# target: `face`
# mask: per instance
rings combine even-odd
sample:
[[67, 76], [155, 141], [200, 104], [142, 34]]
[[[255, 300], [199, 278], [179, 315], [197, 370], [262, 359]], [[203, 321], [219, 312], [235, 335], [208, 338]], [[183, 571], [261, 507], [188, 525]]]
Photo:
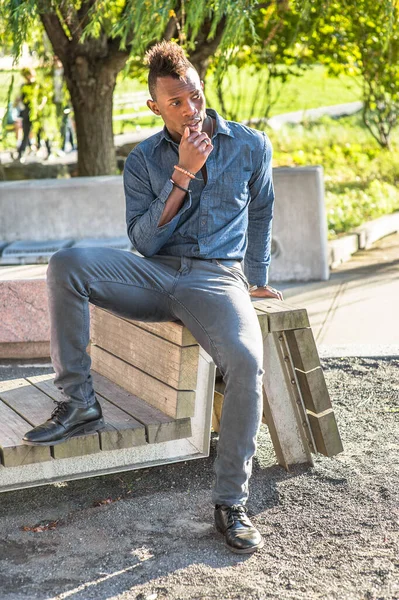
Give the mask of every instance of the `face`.
[[189, 68], [185, 75], [185, 80], [176, 79], [172, 77], [162, 77], [157, 79], [156, 92], [156, 101], [148, 100], [147, 105], [154, 113], [161, 116], [172, 138], [178, 142], [183, 134], [185, 127], [189, 127], [191, 131], [202, 131], [203, 125], [206, 118], [205, 107], [205, 99], [203, 91], [203, 82], [200, 81], [198, 74], [193, 68]]

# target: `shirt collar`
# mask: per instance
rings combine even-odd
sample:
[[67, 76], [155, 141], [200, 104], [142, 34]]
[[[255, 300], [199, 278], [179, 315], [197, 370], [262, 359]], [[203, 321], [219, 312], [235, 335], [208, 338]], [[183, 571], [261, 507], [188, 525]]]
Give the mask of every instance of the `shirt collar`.
[[[216, 127], [213, 135], [222, 134], [227, 135], [231, 137], [235, 137], [232, 129], [229, 124], [229, 122], [219, 115], [216, 110], [208, 108], [210, 109], [206, 109], [206, 114], [212, 117], [216, 120]], [[165, 125], [164, 126], [154, 147], [156, 147], [164, 140], [178, 146], [179, 144], [172, 139]]]

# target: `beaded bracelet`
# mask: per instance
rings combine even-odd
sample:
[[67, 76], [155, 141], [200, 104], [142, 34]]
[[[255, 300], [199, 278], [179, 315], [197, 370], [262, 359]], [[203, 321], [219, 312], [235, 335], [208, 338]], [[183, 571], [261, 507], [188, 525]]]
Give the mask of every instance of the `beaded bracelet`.
[[173, 185], [174, 186], [183, 191], [187, 193], [190, 191], [188, 188], [185, 188], [176, 183], [171, 177], [170, 180], [170, 181]]
[[178, 165], [174, 165], [174, 169], [179, 171], [181, 172], [192, 179], [196, 179], [196, 175], [187, 170], [183, 168]]

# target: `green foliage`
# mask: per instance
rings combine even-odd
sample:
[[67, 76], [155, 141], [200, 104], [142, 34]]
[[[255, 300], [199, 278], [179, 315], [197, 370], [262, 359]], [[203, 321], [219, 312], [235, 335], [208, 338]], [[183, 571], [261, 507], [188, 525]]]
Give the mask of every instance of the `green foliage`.
[[301, 45], [297, 43], [299, 33], [303, 27], [309, 32], [309, 21], [304, 16], [309, 2], [286, 1], [282, 2], [271, 2], [257, 10], [253, 16], [253, 34], [245, 39], [245, 43], [236, 52], [233, 61], [238, 73], [235, 82], [239, 82], [241, 69], [246, 69], [246, 73], [252, 84], [249, 90], [231, 82], [226, 85], [226, 69], [223, 73], [223, 79], [215, 76], [217, 99], [225, 116], [233, 120], [239, 120], [239, 115], [243, 114], [243, 92], [248, 99], [248, 91], [252, 94], [249, 102], [250, 108], [249, 113], [246, 117], [250, 120], [254, 118], [267, 120], [273, 106], [278, 100], [285, 85], [291, 78], [301, 76], [310, 63]]
[[[361, 89], [359, 80], [355, 76], [340, 75], [336, 77], [330, 77], [324, 67], [317, 65], [305, 70], [300, 77], [290, 77], [285, 81], [283, 93], [279, 93], [282, 83], [274, 78], [270, 83], [270, 93], [274, 100], [269, 110], [268, 116], [297, 111], [304, 111], [308, 109], [336, 104], [338, 98], [340, 102], [352, 102], [361, 100]], [[244, 65], [239, 68], [232, 64], [226, 71], [222, 85], [225, 113], [218, 96], [218, 87], [213, 72], [207, 76], [205, 90], [208, 104], [224, 115], [234, 115], [233, 120], [257, 120], [264, 116], [267, 103], [262, 86], [265, 76], [262, 68], [257, 71], [253, 67]], [[258, 100], [254, 107], [254, 99]], [[261, 122], [256, 127], [262, 127]], [[260, 88], [260, 92], [254, 93]]]
[[399, 135], [394, 142], [391, 152], [380, 148], [376, 141], [370, 138], [359, 116], [353, 116], [336, 121], [326, 118], [306, 126], [285, 127], [277, 132], [270, 133], [274, 148], [274, 166], [289, 166], [322, 165], [325, 173], [326, 205], [330, 238], [345, 232], [369, 220], [399, 210]]
[[315, 0], [316, 11], [319, 15], [319, 23], [310, 36], [303, 36], [303, 42], [315, 58], [325, 63], [333, 74], [342, 73], [357, 74], [362, 77], [364, 106], [363, 119], [366, 126], [378, 143], [383, 147], [389, 148], [391, 132], [398, 121], [399, 114], [399, 16], [397, 0], [322, 0]]

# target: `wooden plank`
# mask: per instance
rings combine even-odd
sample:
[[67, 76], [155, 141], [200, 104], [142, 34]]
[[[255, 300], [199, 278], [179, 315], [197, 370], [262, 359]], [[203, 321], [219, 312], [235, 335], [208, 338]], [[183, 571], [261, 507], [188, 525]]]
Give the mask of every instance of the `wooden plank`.
[[[25, 379], [15, 379], [8, 382], [0, 382], [0, 398], [19, 414], [35, 426], [39, 425], [50, 418], [51, 413], [54, 409], [54, 403], [51, 397], [41, 391]], [[52, 447], [52, 456], [55, 458], [65, 458], [70, 456], [74, 456], [90, 454], [100, 451], [99, 437], [97, 433], [91, 433], [85, 435], [75, 436], [62, 443]]]
[[305, 407], [309, 410], [315, 413], [319, 413], [331, 408], [331, 402], [328, 390], [325, 381], [324, 374], [320, 366], [318, 368], [306, 373], [296, 370], [296, 374], [299, 386]]
[[181, 419], [177, 420], [166, 414], [119, 386], [97, 372], [93, 372], [92, 375], [96, 392], [137, 420], [145, 426], [147, 434], [148, 443], [157, 443], [163, 441], [167, 441], [189, 437], [191, 436], [191, 419]]
[[[97, 396], [102, 408], [104, 418], [106, 423], [105, 428], [99, 431], [101, 450], [108, 450], [126, 448], [146, 444], [145, 426], [115, 406], [99, 396]], [[26, 378], [28, 381], [45, 393], [52, 396], [55, 400], [63, 400], [62, 392], [54, 386], [54, 373]]]
[[51, 460], [50, 447], [40, 447], [23, 444], [22, 438], [27, 431], [32, 428], [32, 425], [21, 417], [6, 404], [0, 400], [0, 452], [1, 462], [4, 467], [16, 467]]
[[152, 376], [177, 389], [184, 390], [192, 390], [196, 389], [199, 353], [199, 344], [183, 348], [138, 327], [133, 324], [105, 311], [94, 311], [92, 316], [91, 337], [91, 342]]
[[264, 368], [265, 372], [263, 377], [264, 395], [264, 410], [273, 444], [279, 463], [288, 470], [290, 465], [304, 463], [312, 464], [310, 448], [304, 431], [300, 413], [297, 406], [295, 391], [288, 372], [277, 333], [272, 333], [264, 336]]
[[135, 419], [97, 394], [98, 401], [101, 405], [106, 425], [104, 429], [99, 432], [101, 447], [103, 451], [126, 448], [143, 445], [147, 444], [145, 427]]
[[[125, 321], [154, 334], [161, 338], [181, 346], [191, 346], [198, 343], [191, 333], [180, 321], [156, 322], [145, 322], [129, 319], [125, 317], [118, 317]], [[105, 312], [112, 314], [110, 311], [91, 305], [91, 316], [98, 312]]]
[[94, 454], [100, 451], [100, 442], [98, 433], [91, 433], [89, 434], [73, 436], [66, 441], [51, 447], [53, 458], [58, 459]]
[[343, 445], [339, 433], [334, 413], [333, 413], [332, 409], [322, 414], [317, 415], [308, 411], [308, 416], [316, 446], [318, 452], [329, 457], [334, 456], [343, 451]]
[[263, 336], [267, 335], [268, 332], [269, 334], [269, 330], [268, 315], [264, 312], [255, 308], [255, 311], [258, 317], [259, 322]]
[[214, 395], [213, 409], [212, 418], [212, 427], [215, 432], [219, 434], [220, 428], [220, 422], [221, 418], [224, 395], [215, 390]]
[[283, 301], [275, 299], [262, 299], [253, 302], [254, 308], [268, 315], [268, 328], [270, 332], [283, 331], [287, 330], [305, 328], [310, 326], [306, 309], [296, 308]]
[[197, 344], [198, 342], [189, 330], [180, 321], [174, 322], [160, 322], [158, 323], [144, 322], [129, 320], [133, 324], [162, 338], [183, 347]]
[[298, 329], [287, 331], [285, 334], [290, 354], [295, 368], [305, 372], [312, 370], [320, 366], [320, 362], [318, 353], [313, 334], [310, 328]]
[[154, 378], [122, 360], [105, 351], [97, 346], [91, 345], [92, 369], [98, 373], [106, 377], [132, 394], [137, 396], [163, 412], [174, 418], [183, 418], [193, 416], [195, 408], [195, 392], [178, 390]]

